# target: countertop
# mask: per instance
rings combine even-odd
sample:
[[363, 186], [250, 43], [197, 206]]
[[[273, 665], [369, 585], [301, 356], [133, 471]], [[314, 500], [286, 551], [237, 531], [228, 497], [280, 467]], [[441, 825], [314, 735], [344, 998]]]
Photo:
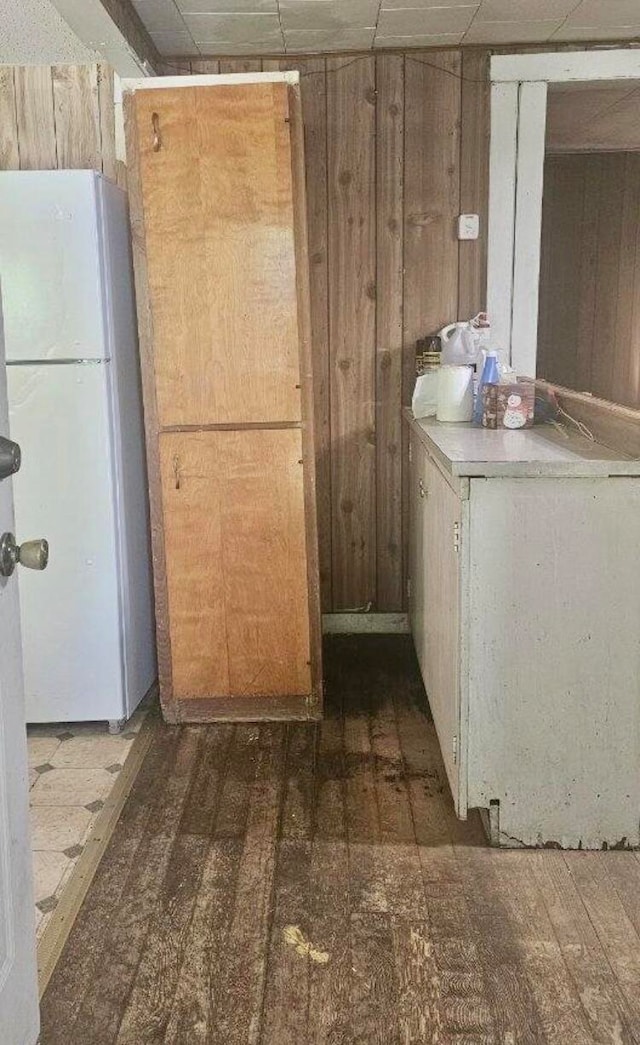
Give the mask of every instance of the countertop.
[[427, 450], [450, 475], [457, 477], [571, 477], [640, 476], [640, 459], [631, 458], [591, 440], [547, 424], [520, 430], [489, 430], [470, 424], [458, 424], [439, 422], [435, 418], [415, 419], [410, 408], [405, 408], [405, 418]]

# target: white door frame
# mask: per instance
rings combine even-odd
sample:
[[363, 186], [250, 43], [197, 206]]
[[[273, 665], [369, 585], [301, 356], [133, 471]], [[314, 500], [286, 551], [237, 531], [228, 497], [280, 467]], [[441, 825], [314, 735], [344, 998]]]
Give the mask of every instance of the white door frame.
[[490, 171], [487, 301], [496, 343], [504, 351], [519, 374], [536, 377], [538, 298], [547, 91], [548, 83], [608, 80], [640, 79], [640, 50], [612, 49], [611, 50], [493, 56], [490, 64], [491, 98]]

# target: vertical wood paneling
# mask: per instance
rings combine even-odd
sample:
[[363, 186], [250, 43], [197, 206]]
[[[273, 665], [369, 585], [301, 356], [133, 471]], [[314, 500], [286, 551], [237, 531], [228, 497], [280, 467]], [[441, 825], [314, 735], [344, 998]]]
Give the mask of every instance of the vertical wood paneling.
[[329, 234], [329, 317], [331, 373], [331, 465], [333, 604], [336, 609], [363, 607], [376, 604], [375, 376], [375, 58], [367, 57], [351, 63], [340, 57], [327, 59], [327, 118]]
[[116, 157], [116, 135], [114, 93], [114, 73], [110, 67], [100, 64], [97, 69], [100, 145], [100, 154], [102, 162], [102, 170], [106, 177], [116, 181], [118, 175], [118, 169], [123, 165]]
[[[461, 56], [455, 52], [429, 53], [429, 66], [421, 64], [419, 55], [407, 55], [405, 67], [405, 97], [404, 304], [403, 403], [409, 403], [415, 378], [415, 341], [426, 334], [435, 332], [457, 315], [458, 295], [458, 244], [456, 232], [456, 218], [459, 212], [460, 184]], [[408, 504], [408, 468], [403, 471], [402, 517], [403, 521], [403, 589], [405, 593]], [[408, 435], [404, 429], [402, 457], [405, 463], [408, 456]]]
[[459, 242], [458, 317], [462, 318], [471, 317], [486, 307], [486, 274], [487, 262], [486, 239], [488, 219], [490, 108], [489, 65], [490, 55], [488, 51], [465, 51], [462, 57], [460, 172], [460, 213], [478, 213], [480, 220], [480, 239]]
[[113, 71], [105, 64], [79, 65], [0, 67], [0, 169], [95, 169], [120, 182], [119, 169], [124, 166], [116, 161], [115, 138], [114, 81]]
[[57, 164], [60, 169], [101, 169], [100, 111], [99, 106], [98, 69], [97, 65], [83, 66], [60, 65], [52, 67], [52, 77]]
[[257, 72], [262, 71], [262, 60], [259, 58], [255, 59], [243, 58], [231, 59], [220, 59], [219, 64], [219, 73], [240, 73]]
[[460, 196], [460, 148], [461, 58], [457, 52], [442, 52], [429, 55], [430, 67], [407, 58], [405, 81], [405, 309], [404, 321], [405, 341], [409, 350], [417, 337], [435, 331], [457, 314], [458, 284], [458, 246], [456, 227]]
[[400, 55], [379, 56], [376, 61], [377, 103], [376, 138], [376, 213], [377, 231], [376, 254], [377, 271], [376, 316], [376, 464], [377, 610], [383, 612], [396, 610], [403, 602], [402, 579], [402, 419], [400, 407], [402, 400], [403, 286], [404, 122], [404, 57]]
[[327, 134], [326, 66], [324, 58], [264, 60], [263, 71], [296, 69], [300, 72], [305, 139], [305, 157], [307, 188], [307, 214], [310, 278], [316, 466], [320, 574], [322, 605], [332, 607], [332, 573], [331, 457], [329, 327], [328, 322], [328, 265]]
[[[189, 69], [185, 70], [185, 73], [189, 73], [196, 75], [214, 75], [220, 72], [220, 63], [218, 59], [205, 59], [203, 60], [191, 60]], [[179, 71], [175, 70], [174, 75]]]
[[48, 66], [16, 66], [14, 71], [20, 163], [20, 169], [56, 169], [58, 165], [56, 145], [56, 134], [53, 98], [52, 67]]
[[550, 155], [546, 160], [540, 288], [538, 374], [547, 380], [629, 406], [640, 406], [640, 327], [639, 323], [640, 281], [640, 154], [631, 152]]
[[19, 169], [19, 157], [17, 117], [13, 67], [5, 66], [0, 68], [0, 170]]

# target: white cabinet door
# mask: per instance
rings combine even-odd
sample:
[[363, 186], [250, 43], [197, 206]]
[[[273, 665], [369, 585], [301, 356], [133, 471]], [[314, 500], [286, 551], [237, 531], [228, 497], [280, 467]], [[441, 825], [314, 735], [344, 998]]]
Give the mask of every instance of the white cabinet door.
[[459, 762], [458, 758], [460, 703], [460, 557], [458, 549], [461, 524], [461, 501], [429, 456], [418, 438], [411, 433], [409, 574], [410, 580], [409, 615], [417, 656], [441, 747], [443, 759], [457, 811], [459, 806]]
[[459, 804], [459, 762], [458, 758], [460, 703], [460, 571], [461, 501], [431, 459], [427, 455], [423, 481], [425, 488], [425, 516], [423, 540], [424, 628], [423, 674], [445, 766], [456, 808]]
[[[28, 784], [17, 573], [0, 577], [0, 1041], [5, 1045], [30, 1045], [37, 1040], [39, 1025], [35, 949], [35, 922], [28, 820]], [[10, 479], [0, 480], [0, 534], [14, 532], [12, 485]], [[0, 436], [9, 436], [1, 312], [0, 308]]]

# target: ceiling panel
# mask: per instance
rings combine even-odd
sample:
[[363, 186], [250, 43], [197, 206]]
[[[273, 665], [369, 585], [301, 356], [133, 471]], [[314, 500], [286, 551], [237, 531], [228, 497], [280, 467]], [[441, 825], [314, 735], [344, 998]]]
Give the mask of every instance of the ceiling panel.
[[640, 0], [132, 0], [162, 54], [210, 55], [363, 50], [378, 48], [441, 47], [463, 45], [582, 41], [640, 40]]
[[100, 52], [84, 45], [67, 24], [49, 0], [0, 0], [0, 64], [28, 64], [89, 63], [100, 59]]

